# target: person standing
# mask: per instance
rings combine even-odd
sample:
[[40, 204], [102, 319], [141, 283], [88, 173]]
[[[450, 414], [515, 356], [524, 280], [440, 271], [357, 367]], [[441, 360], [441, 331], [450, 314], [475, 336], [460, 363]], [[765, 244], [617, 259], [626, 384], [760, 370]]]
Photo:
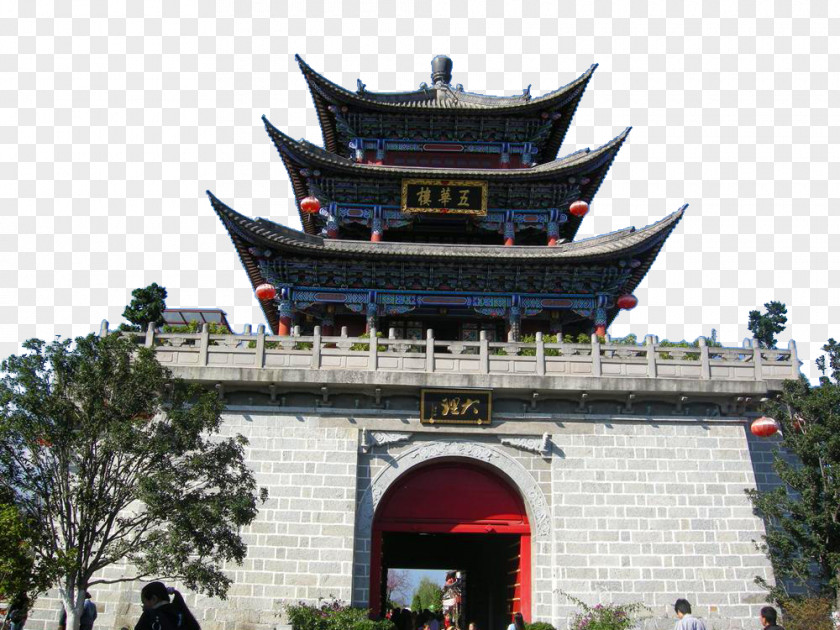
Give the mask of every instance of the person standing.
[[140, 596], [143, 612], [134, 629], [135, 630], [179, 630], [179, 618], [178, 611], [170, 602], [170, 596], [165, 585], [161, 582], [155, 581], [147, 584], [142, 588]]
[[[85, 600], [81, 616], [79, 622], [79, 630], [92, 630], [94, 622], [98, 615], [96, 605], [92, 602], [90, 593], [86, 590], [85, 595]], [[58, 624], [59, 630], [65, 630], [67, 618], [66, 611], [62, 608]]]
[[9, 630], [23, 630], [24, 625], [28, 617], [29, 608], [31, 604], [26, 594], [20, 594], [12, 601], [8, 610], [6, 619], [9, 621]]
[[85, 601], [82, 614], [80, 620], [80, 630], [92, 630], [94, 622], [98, 615], [97, 608], [94, 602], [92, 601], [90, 592], [85, 591]]
[[676, 600], [674, 604], [674, 609], [678, 620], [675, 625], [674, 630], [707, 630], [703, 621], [695, 617], [691, 613], [691, 604], [686, 600], [681, 598]]
[[516, 612], [513, 617], [513, 622], [509, 625], [507, 630], [525, 630], [524, 618], [521, 612]]
[[783, 630], [785, 629], [777, 624], [777, 611], [771, 606], [766, 606], [761, 609], [760, 614], [760, 621], [764, 630]]

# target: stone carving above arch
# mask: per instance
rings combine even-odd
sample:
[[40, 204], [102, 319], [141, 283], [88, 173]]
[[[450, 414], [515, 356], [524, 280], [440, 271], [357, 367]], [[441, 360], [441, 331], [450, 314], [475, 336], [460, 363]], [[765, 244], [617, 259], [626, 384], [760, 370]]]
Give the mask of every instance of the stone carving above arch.
[[523, 497], [531, 522], [532, 531], [539, 539], [547, 539], [550, 527], [550, 511], [544, 495], [533, 476], [518, 462], [507, 454], [495, 448], [479, 443], [456, 440], [449, 440], [422, 444], [401, 454], [392, 460], [388, 466], [377, 474], [363, 494], [358, 509], [358, 524], [360, 536], [370, 537], [373, 519], [376, 509], [385, 493], [395, 480], [416, 466], [438, 458], [462, 458], [488, 464], [506, 475]]

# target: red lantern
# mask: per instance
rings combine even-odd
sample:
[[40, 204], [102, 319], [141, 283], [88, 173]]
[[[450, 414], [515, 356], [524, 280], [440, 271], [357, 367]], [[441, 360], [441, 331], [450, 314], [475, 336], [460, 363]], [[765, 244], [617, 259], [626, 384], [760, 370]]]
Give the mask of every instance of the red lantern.
[[779, 431], [779, 425], [775, 419], [767, 417], [760, 417], [752, 422], [750, 429], [753, 434], [759, 437], [770, 437]]
[[315, 197], [310, 195], [306, 197], [300, 201], [300, 207], [303, 212], [309, 214], [315, 214], [319, 212], [321, 207], [319, 200]]
[[275, 287], [270, 284], [266, 283], [258, 286], [255, 290], [256, 297], [261, 300], [271, 300], [276, 296], [277, 292]]
[[616, 305], [621, 309], [626, 310], [631, 310], [636, 306], [638, 302], [637, 298], [633, 295], [629, 294], [619, 296], [616, 301]]
[[588, 213], [589, 209], [589, 204], [583, 200], [579, 200], [574, 202], [569, 206], [569, 210], [572, 215], [579, 217], [583, 217]]

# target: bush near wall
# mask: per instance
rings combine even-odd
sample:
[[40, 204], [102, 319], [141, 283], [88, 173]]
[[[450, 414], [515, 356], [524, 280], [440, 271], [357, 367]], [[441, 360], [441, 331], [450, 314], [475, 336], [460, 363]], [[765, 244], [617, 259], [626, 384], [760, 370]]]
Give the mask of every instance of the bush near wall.
[[396, 630], [394, 625], [390, 620], [374, 621], [368, 618], [368, 610], [349, 606], [338, 600], [325, 600], [316, 605], [302, 603], [287, 606], [286, 611], [293, 630]]
[[833, 601], [828, 598], [798, 598], [785, 600], [780, 603], [783, 613], [783, 625], [786, 630], [835, 630], [830, 617], [833, 606]]
[[532, 623], [526, 623], [525, 626], [526, 630], [556, 630], [554, 626], [547, 622], [537, 621]]

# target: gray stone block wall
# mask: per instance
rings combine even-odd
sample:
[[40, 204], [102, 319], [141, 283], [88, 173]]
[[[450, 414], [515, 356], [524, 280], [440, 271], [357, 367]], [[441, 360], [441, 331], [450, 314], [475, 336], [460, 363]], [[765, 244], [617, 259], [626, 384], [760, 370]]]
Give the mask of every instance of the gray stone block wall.
[[[338, 426], [320, 426], [319, 419], [264, 413], [232, 414], [225, 414], [224, 435], [242, 434], [251, 442], [246, 453], [260, 486], [268, 488], [269, 498], [261, 507], [258, 517], [243, 534], [249, 553], [241, 566], [232, 566], [227, 570], [233, 582], [226, 601], [198, 596], [183, 591], [204, 630], [250, 630], [274, 628], [284, 623], [283, 605], [300, 601], [316, 602], [320, 598], [335, 597], [349, 602], [351, 596], [352, 562], [353, 557], [358, 430], [345, 421]], [[91, 588], [100, 611], [96, 626], [100, 630], [133, 627], [140, 615], [139, 582]], [[40, 599], [27, 628], [34, 630], [53, 630], [61, 606], [54, 592]], [[112, 578], [127, 574], [128, 567], [111, 567], [105, 575]]]
[[[532, 619], [550, 621], [563, 630], [573, 609], [562, 592], [595, 603], [642, 601], [651, 608], [653, 617], [644, 623], [646, 628], [673, 628], [672, 602], [681, 595], [690, 600], [712, 629], [752, 629], [765, 594], [752, 582], [756, 574], [771, 579], [769, 563], [751, 542], [763, 534], [763, 522], [754, 516], [743, 490], [763, 474], [766, 443], [749, 443], [742, 423], [707, 424], [687, 417], [667, 424], [625, 417], [617, 422], [566, 420], [508, 420], [488, 428], [431, 430], [398, 416], [350, 418], [339, 415], [284, 415], [263, 409], [225, 415], [224, 434], [243, 433], [251, 442], [247, 453], [261, 486], [269, 488], [270, 497], [244, 535], [250, 549], [244, 565], [229, 568], [234, 581], [228, 601], [189, 596], [205, 630], [270, 630], [284, 624], [283, 605], [332, 596], [364, 606], [368, 604], [372, 483], [381, 491], [414, 464], [461, 456], [496, 468], [522, 492], [532, 525]], [[101, 630], [133, 625], [139, 616], [138, 584], [92, 589], [102, 613], [96, 627]], [[44, 598], [28, 626], [35, 630], [53, 630], [58, 600]], [[552, 434], [551, 456], [501, 443], [502, 437], [519, 437], [538, 442], [544, 432]], [[361, 429], [403, 433], [403, 440], [372, 446], [367, 453], [359, 450]], [[108, 573], [115, 577], [126, 568], [113, 567]]]
[[560, 593], [565, 592], [591, 603], [642, 601], [651, 608], [654, 618], [647, 623], [648, 627], [673, 628], [671, 603], [680, 596], [694, 603], [696, 614], [705, 617], [713, 628], [753, 628], [765, 594], [753, 581], [756, 575], [772, 580], [770, 564], [751, 542], [763, 534], [763, 522], [755, 516], [743, 489], [754, 486], [755, 480], [744, 425], [705, 425], [701, 423], [663, 425], [628, 423], [596, 426], [594, 435], [567, 435], [557, 442], [562, 455], [552, 459], [556, 589], [555, 620], [564, 619], [572, 608]]

